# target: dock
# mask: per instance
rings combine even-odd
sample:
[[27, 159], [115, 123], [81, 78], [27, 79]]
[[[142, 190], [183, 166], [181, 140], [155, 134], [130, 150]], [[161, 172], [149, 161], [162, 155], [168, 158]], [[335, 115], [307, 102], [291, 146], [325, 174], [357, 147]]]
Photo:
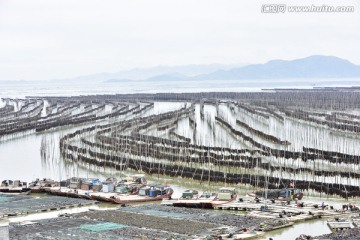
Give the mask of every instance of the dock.
[[214, 207], [218, 210], [245, 211], [249, 213], [246, 213], [251, 216], [264, 218], [269, 219], [274, 219], [283, 218], [293, 222], [307, 220], [324, 217], [333, 217], [338, 216], [349, 215], [353, 212], [348, 211], [348, 212], [337, 209], [327, 207], [323, 209], [319, 206], [322, 204], [308, 202], [303, 204], [302, 208], [296, 204], [289, 204], [281, 202], [274, 203], [268, 202], [262, 202], [258, 203], [250, 201], [245, 201], [243, 202], [234, 202]]

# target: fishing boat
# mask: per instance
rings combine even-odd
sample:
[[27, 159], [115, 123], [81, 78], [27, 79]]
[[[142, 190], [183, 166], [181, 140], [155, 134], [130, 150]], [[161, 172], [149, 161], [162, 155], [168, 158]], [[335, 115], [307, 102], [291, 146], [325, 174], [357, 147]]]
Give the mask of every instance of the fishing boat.
[[267, 195], [267, 198], [272, 199], [277, 199], [282, 201], [293, 200], [301, 200], [303, 197], [304, 196], [300, 189], [294, 188], [284, 188], [282, 189], [274, 189], [262, 190], [254, 191], [247, 193], [248, 196], [255, 197], [263, 197]]
[[31, 193], [42, 193], [46, 192], [45, 189], [48, 188], [59, 186], [59, 183], [51, 179], [44, 178], [42, 179], [37, 178], [37, 179], [29, 184], [29, 188], [31, 189]]
[[27, 183], [26, 182], [22, 182], [19, 180], [11, 181], [13, 180], [4, 180], [1, 182], [0, 189], [0, 194], [15, 195], [26, 195], [30, 193], [31, 191], [31, 189], [27, 187]]
[[180, 197], [175, 199], [164, 199], [161, 204], [164, 205], [174, 206], [172, 205], [175, 204], [179, 204], [180, 207], [181, 203], [187, 204], [186, 203], [192, 204], [191, 203], [191, 202], [196, 201], [200, 196], [198, 191], [193, 189], [188, 189], [183, 192], [182, 193]]
[[206, 209], [208, 205], [211, 209], [217, 206], [232, 202], [236, 200], [237, 196], [235, 189], [236, 188], [228, 187], [223, 187], [221, 188], [220, 188], [219, 192], [216, 196], [212, 201], [211, 203], [211, 208], [210, 206], [210, 204], [204, 205], [204, 206]]
[[53, 195], [76, 198], [82, 198], [86, 199], [119, 204], [144, 202], [161, 200], [165, 198], [170, 198], [173, 193], [172, 188], [159, 184], [146, 185], [146, 180], [142, 178], [129, 178], [123, 179], [118, 182], [113, 178], [109, 178], [102, 182], [93, 179], [90, 181], [89, 179], [83, 180], [79, 183], [73, 179], [68, 186], [63, 187], [61, 186], [45, 188], [46, 192]]
[[127, 204], [145, 202], [154, 201], [158, 201], [166, 198], [170, 198], [173, 193], [173, 189], [167, 186], [162, 185], [158, 184], [154, 184], [152, 185], [148, 185], [144, 187], [140, 188], [138, 194], [124, 193], [126, 194], [112, 193], [90, 193], [91, 198], [94, 200], [110, 202], [117, 204]]
[[56, 187], [54, 188], [46, 188], [45, 191], [47, 193], [54, 195], [66, 197], [77, 198], [82, 198], [90, 200], [92, 200], [91, 196], [86, 191], [78, 189], [72, 189], [61, 187]]
[[197, 199], [199, 196], [199, 192], [196, 190], [192, 189], [188, 189], [184, 191], [179, 199]]
[[[172, 205], [176, 207], [180, 207], [199, 208], [204, 208], [203, 203], [205, 202], [212, 201], [216, 198], [217, 194], [215, 193], [205, 192], [200, 195], [201, 196], [195, 195], [197, 196], [193, 195], [193, 197], [189, 197], [192, 196], [188, 193], [186, 192], [184, 192], [180, 198], [176, 200], [172, 201]], [[188, 197], [184, 197], [184, 195], [187, 196], [189, 196]]]
[[237, 195], [236, 194], [235, 188], [224, 187], [219, 189], [219, 193], [215, 193], [205, 192], [201, 194], [198, 198], [180, 198], [172, 203], [173, 206], [180, 207], [202, 208], [207, 208], [212, 209], [217, 206], [231, 202], [236, 200]]

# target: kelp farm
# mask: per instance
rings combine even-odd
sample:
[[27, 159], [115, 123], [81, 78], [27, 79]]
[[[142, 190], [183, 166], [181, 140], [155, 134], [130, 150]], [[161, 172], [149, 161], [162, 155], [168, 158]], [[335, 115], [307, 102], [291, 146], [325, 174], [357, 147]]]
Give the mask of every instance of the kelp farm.
[[[360, 153], [360, 92], [337, 92], [324, 90], [316, 92], [203, 93], [183, 93], [102, 95], [63, 97], [28, 97], [24, 99], [2, 99], [0, 103], [0, 138], [8, 138], [30, 134], [40, 134], [45, 131], [53, 131], [70, 126], [77, 126], [77, 130], [60, 137], [58, 148], [63, 161], [70, 162], [85, 166], [109, 167], [121, 171], [130, 169], [154, 175], [162, 175], [194, 180], [205, 183], [219, 182], [261, 189], [266, 188], [272, 189], [286, 187], [293, 185], [307, 193], [334, 195], [346, 198], [360, 196], [360, 173], [359, 169]], [[40, 151], [43, 157], [48, 156], [45, 141]]]

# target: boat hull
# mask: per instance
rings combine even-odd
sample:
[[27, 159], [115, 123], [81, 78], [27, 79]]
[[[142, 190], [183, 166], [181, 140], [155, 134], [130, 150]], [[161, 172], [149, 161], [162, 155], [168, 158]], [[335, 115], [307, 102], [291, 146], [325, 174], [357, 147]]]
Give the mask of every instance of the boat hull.
[[[294, 201], [295, 199], [300, 200], [302, 199], [304, 195], [302, 192], [298, 192], [291, 195], [287, 197], [284, 197], [280, 196], [281, 189], [272, 190], [274, 189], [270, 190], [269, 191], [267, 194], [268, 199], [275, 199], [283, 201], [289, 200], [293, 199]], [[265, 195], [265, 191], [251, 191], [253, 192], [248, 192], [247, 195], [251, 197], [264, 197]]]
[[159, 195], [155, 197], [143, 196], [136, 195], [132, 194], [117, 195], [115, 192], [113, 196], [108, 195], [107, 197], [104, 193], [88, 192], [88, 195], [82, 194], [77, 193], [72, 191], [63, 191], [55, 189], [46, 189], [45, 191], [50, 194], [59, 196], [75, 198], [82, 198], [90, 200], [94, 200], [102, 202], [107, 202], [117, 204], [126, 204], [137, 203], [155, 201], [159, 201], [167, 198], [171, 198], [172, 192], [170, 192], [167, 194], [163, 195]]
[[31, 191], [32, 190], [28, 188], [16, 189], [7, 188], [4, 188], [0, 189], [0, 194], [11, 195], [28, 195]]
[[168, 195], [163, 195], [154, 197], [142, 196], [136, 196], [139, 198], [130, 197], [132, 198], [127, 198], [126, 194], [125, 196], [115, 197], [114, 198], [110, 197], [105, 197], [98, 195], [91, 195], [91, 199], [94, 200], [105, 202], [110, 202], [116, 204], [128, 204], [146, 202], [155, 201], [159, 201], [170, 197], [172, 195], [170, 195], [166, 194]]
[[93, 199], [89, 196], [84, 195], [72, 192], [64, 192], [60, 190], [56, 190], [51, 189], [47, 190], [46, 191], [46, 192], [52, 195], [67, 197], [74, 198], [81, 198], [91, 200]]
[[173, 203], [172, 205], [176, 207], [198, 208], [207, 209], [213, 209], [218, 206], [232, 202], [236, 200], [237, 196], [235, 194], [230, 200], [226, 201], [220, 201], [216, 199], [209, 200], [195, 199], [197, 200], [192, 199], [186, 200], [180, 200]]

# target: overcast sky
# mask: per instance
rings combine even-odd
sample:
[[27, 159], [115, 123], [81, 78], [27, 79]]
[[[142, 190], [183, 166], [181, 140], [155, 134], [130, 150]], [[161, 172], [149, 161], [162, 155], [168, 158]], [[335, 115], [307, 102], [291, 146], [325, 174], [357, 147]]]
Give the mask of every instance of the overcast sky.
[[[159, 65], [175, 65], [221, 63], [227, 64], [262, 63], [272, 59], [294, 59], [316, 54], [339, 56], [360, 65], [360, 1], [302, 1], [293, 0], [289, 1], [238, 0], [59, 0], [0, 0], [0, 80], [32, 79], [36, 80], [71, 77], [101, 72], [112, 72], [137, 67], [149, 67]], [[293, 5], [351, 5], [355, 7], [355, 13], [289, 13], [267, 14], [261, 13], [261, 4], [286, 2]]]

